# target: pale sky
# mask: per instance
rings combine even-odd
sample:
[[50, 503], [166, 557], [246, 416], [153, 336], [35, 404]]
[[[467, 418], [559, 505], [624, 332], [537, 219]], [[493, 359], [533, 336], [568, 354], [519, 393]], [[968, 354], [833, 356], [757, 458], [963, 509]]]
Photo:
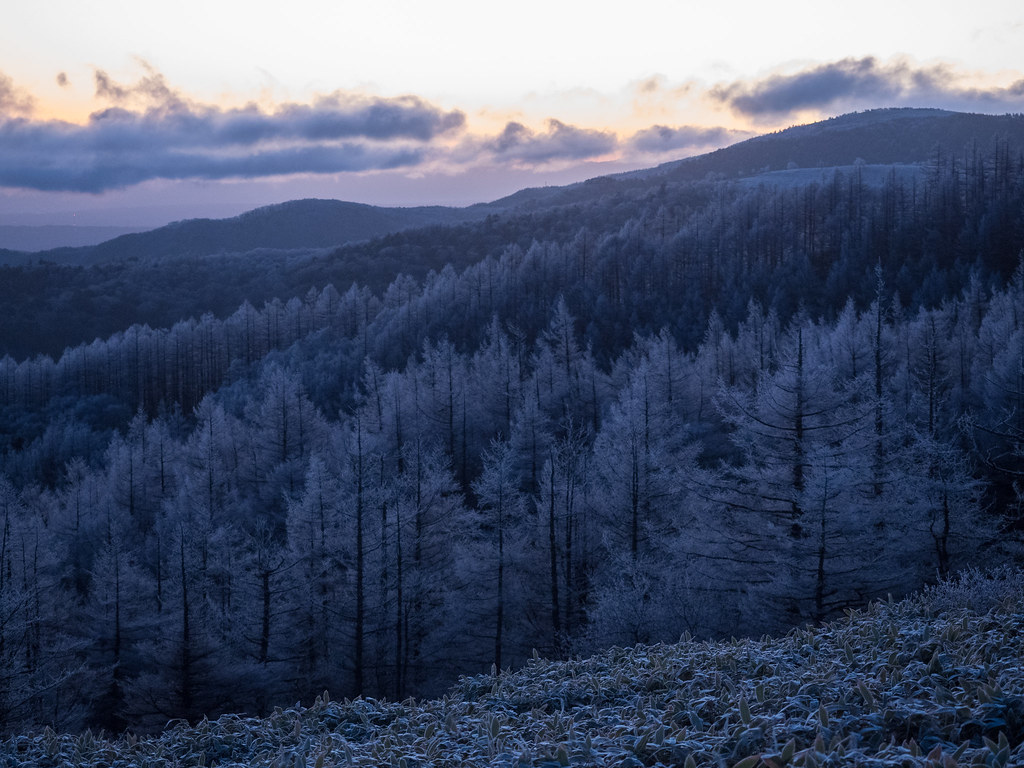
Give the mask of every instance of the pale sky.
[[989, 113], [1024, 112], [1024, 3], [999, 0], [908, 2], [674, 2], [642, 0], [619, 4], [525, 0], [503, 6], [463, 0], [289, 1], [170, 2], [39, 0], [8, 4], [0, 30], [0, 223], [64, 222], [153, 225], [186, 215], [223, 215], [297, 196], [333, 197], [380, 204], [468, 204], [505, 195], [523, 186], [563, 183], [703, 152], [765, 131], [859, 109], [886, 106], [930, 106]]

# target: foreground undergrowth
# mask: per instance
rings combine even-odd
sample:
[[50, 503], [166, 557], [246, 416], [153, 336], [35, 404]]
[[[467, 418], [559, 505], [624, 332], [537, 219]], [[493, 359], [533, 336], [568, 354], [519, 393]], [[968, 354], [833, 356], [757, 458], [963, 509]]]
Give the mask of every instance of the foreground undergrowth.
[[906, 601], [877, 603], [824, 626], [794, 630], [783, 638], [616, 648], [587, 659], [558, 662], [536, 659], [517, 672], [463, 678], [443, 699], [395, 703], [370, 699], [336, 702], [323, 695], [311, 706], [279, 709], [265, 719], [228, 716], [194, 725], [173, 724], [157, 737], [62, 735], [49, 730], [0, 742], [0, 766], [86, 766], [160, 768], [195, 766], [396, 766], [402, 768], [421, 766], [724, 766], [728, 768], [799, 766], [1023, 766], [1024, 750], [1024, 575], [1007, 571], [990, 577], [972, 574]]

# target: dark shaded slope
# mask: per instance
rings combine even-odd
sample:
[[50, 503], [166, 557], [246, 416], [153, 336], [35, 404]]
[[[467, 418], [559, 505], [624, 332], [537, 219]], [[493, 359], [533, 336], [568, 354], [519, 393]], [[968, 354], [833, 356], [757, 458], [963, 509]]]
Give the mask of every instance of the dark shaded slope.
[[0, 262], [15, 254], [7, 252], [24, 252], [28, 253], [70, 247], [86, 247], [95, 245], [123, 235], [137, 233], [143, 230], [142, 226], [133, 228], [109, 226], [46, 225], [40, 226], [0, 225]]
[[60, 263], [90, 264], [131, 259], [155, 259], [173, 256], [204, 256], [231, 253], [242, 253], [257, 249], [288, 250], [333, 247], [416, 227], [455, 223], [484, 217], [487, 211], [440, 207], [388, 208], [334, 200], [304, 199], [259, 208], [229, 219], [191, 219], [173, 223], [147, 232], [124, 235], [91, 247], [56, 249], [35, 254], [33, 258]]
[[975, 143], [980, 151], [988, 150], [998, 142], [1004, 142], [1012, 155], [1024, 150], [1024, 115], [997, 116], [959, 113], [928, 109], [884, 109], [847, 115], [754, 138], [708, 154], [663, 166], [648, 174], [648, 178], [658, 176], [672, 180], [697, 180], [713, 173], [727, 178], [752, 175], [795, 167], [808, 168], [852, 165], [861, 160], [869, 164], [903, 164], [926, 163], [934, 159], [937, 147], [946, 152], [961, 152], [965, 146]]
[[817, 168], [849, 166], [860, 160], [870, 164], [912, 164], [927, 162], [938, 145], [957, 152], [973, 140], [982, 149], [988, 148], [997, 138], [1005, 138], [1014, 152], [1024, 149], [1024, 116], [998, 116], [963, 114], [934, 109], [881, 109], [850, 114], [757, 137], [706, 154], [671, 162], [652, 168], [600, 177], [561, 187], [527, 188], [486, 205], [491, 210], [536, 209], [588, 202], [605, 195], [663, 183], [699, 181], [709, 177], [726, 179], [751, 176], [792, 168]]
[[961, 153], [973, 143], [982, 154], [1001, 142], [1011, 158], [1024, 151], [1024, 115], [989, 115], [958, 113], [935, 109], [897, 108], [854, 113], [757, 137], [705, 154], [668, 163], [649, 169], [596, 178], [568, 186], [524, 189], [488, 205], [495, 209], [527, 208], [533, 209], [586, 202], [608, 194], [654, 184], [699, 181], [709, 177], [727, 179], [747, 177], [794, 168], [825, 168], [850, 166], [861, 162], [876, 165], [929, 163], [935, 159], [936, 152]]

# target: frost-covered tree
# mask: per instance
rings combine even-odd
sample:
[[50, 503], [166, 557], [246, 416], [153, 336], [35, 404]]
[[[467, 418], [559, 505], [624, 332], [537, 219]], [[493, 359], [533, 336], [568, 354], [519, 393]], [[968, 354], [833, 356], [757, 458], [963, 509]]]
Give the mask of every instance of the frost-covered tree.
[[[349, 514], [351, 482], [346, 473], [344, 445], [336, 445], [335, 450], [341, 457], [313, 455], [307, 466], [303, 493], [289, 504], [287, 519], [287, 547], [275, 550], [270, 532], [255, 531], [260, 534], [253, 564], [254, 576], [258, 577], [261, 609], [258, 660], [262, 663], [286, 659], [294, 670], [295, 684], [308, 695], [325, 690], [345, 690], [349, 686], [351, 594], [348, 577], [353, 563], [352, 540]], [[287, 648], [271, 640], [284, 634], [288, 635]], [[271, 657], [271, 644], [277, 646]]]
[[[852, 577], [854, 572], [868, 573], [874, 551], [867, 544], [877, 520], [857, 500], [863, 462], [870, 461], [871, 407], [857, 403], [826, 362], [817, 343], [820, 333], [805, 319], [795, 320], [776, 372], [762, 375], [753, 394], [737, 388], [725, 388], [719, 400], [722, 413], [734, 430], [732, 436], [744, 459], [728, 470], [720, 500], [731, 513], [735, 557], [768, 564], [751, 577], [751, 593], [764, 609], [765, 621], [819, 619], [857, 599], [860, 587]], [[768, 605], [779, 605], [784, 615], [772, 617]]]
[[494, 638], [493, 664], [500, 670], [507, 659], [505, 648], [507, 643], [506, 628], [510, 614], [508, 610], [511, 567], [515, 549], [522, 546], [527, 500], [520, 490], [514, 451], [508, 442], [494, 441], [484, 457], [484, 469], [474, 486], [480, 509], [479, 540], [473, 550], [480, 567], [474, 569], [475, 583], [487, 585], [488, 596], [481, 596], [486, 605], [493, 606], [490, 620]]

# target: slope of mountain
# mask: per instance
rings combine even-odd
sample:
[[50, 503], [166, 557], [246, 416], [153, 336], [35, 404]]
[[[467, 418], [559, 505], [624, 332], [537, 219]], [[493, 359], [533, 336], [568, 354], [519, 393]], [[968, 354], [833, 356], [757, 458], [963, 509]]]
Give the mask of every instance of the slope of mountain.
[[1024, 687], [1021, 577], [1004, 577], [963, 590], [960, 582], [901, 603], [877, 603], [840, 621], [813, 629], [796, 629], [783, 638], [616, 648], [594, 657], [565, 662], [535, 659], [520, 671], [465, 678], [442, 699], [396, 702], [366, 698], [333, 702], [326, 693], [308, 707], [297, 705], [262, 718], [228, 716], [194, 725], [178, 722], [154, 737], [39, 734], [11, 738], [0, 744], [0, 755], [11, 765], [86, 765], [281, 766], [434, 765], [540, 767], [604, 765], [757, 768], [831, 765], [890, 766], [1024, 765]]
[[703, 180], [707, 178], [742, 179], [785, 170], [838, 168], [857, 164], [880, 165], [919, 165], [933, 161], [936, 152], [961, 153], [965, 146], [975, 145], [981, 153], [1001, 141], [1012, 156], [1024, 150], [1024, 115], [990, 115], [959, 113], [936, 109], [890, 108], [849, 114], [752, 138], [706, 154], [667, 163], [651, 168], [592, 179], [568, 186], [525, 189], [488, 205], [495, 207], [532, 209], [583, 202], [611, 192], [661, 184]]
[[927, 168], [920, 164], [858, 164], [853, 165], [824, 167], [820, 168], [791, 168], [766, 172], [739, 178], [734, 182], [747, 187], [761, 185], [790, 189], [808, 186], [812, 184], [826, 184], [837, 172], [848, 178], [855, 179], [866, 187], [879, 188], [891, 180], [897, 180], [905, 185], [926, 181]]
[[[0, 249], [11, 251], [34, 252], [59, 248], [92, 246], [123, 235], [141, 232], [143, 228], [134, 228], [103, 226], [77, 226], [61, 225], [39, 226], [0, 225]], [[4, 255], [0, 254], [0, 260], [4, 260]]]
[[898, 164], [929, 163], [939, 151], [959, 153], [972, 144], [981, 152], [1001, 141], [1013, 155], [1024, 149], [1024, 115], [1005, 115], [999, 116], [959, 113], [930, 109], [882, 109], [846, 115], [758, 137], [697, 157], [662, 166], [651, 177], [659, 176], [674, 180], [703, 178], [709, 173], [730, 177], [745, 176], [797, 167], [808, 168], [851, 165], [859, 161], [869, 164]]

